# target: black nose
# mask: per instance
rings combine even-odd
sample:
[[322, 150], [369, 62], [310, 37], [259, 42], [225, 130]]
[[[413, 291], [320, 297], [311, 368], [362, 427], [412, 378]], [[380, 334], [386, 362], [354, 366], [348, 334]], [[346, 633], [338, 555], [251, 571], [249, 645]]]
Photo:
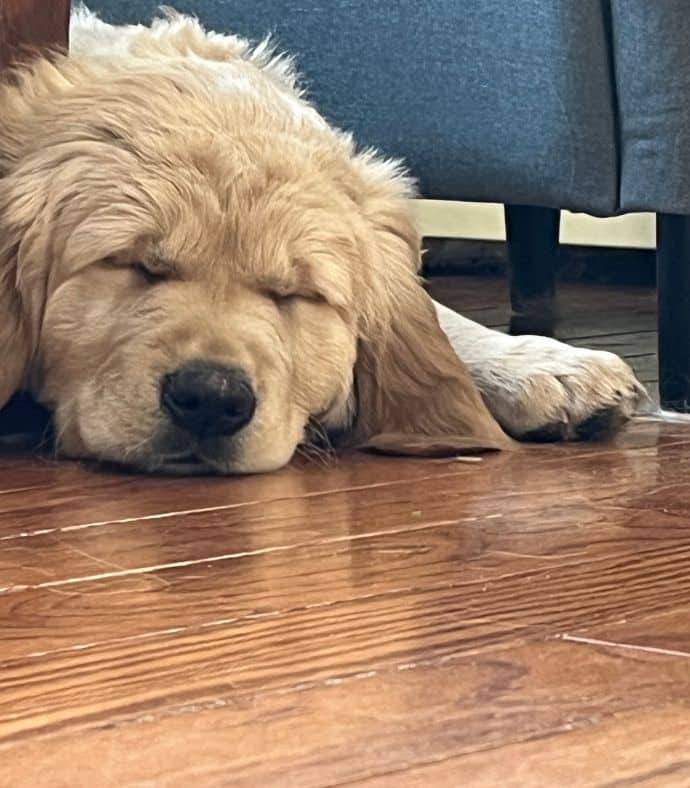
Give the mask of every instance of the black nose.
[[226, 367], [216, 363], [200, 360], [186, 362], [174, 372], [163, 377], [161, 391], [161, 405], [176, 424], [203, 438], [215, 435], [233, 435], [251, 421], [256, 407], [256, 396], [244, 371]]

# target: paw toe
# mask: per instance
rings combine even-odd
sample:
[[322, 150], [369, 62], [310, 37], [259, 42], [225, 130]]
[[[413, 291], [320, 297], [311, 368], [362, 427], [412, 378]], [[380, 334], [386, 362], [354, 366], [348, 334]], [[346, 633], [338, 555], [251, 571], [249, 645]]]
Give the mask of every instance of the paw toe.
[[569, 427], [568, 423], [564, 421], [547, 423], [537, 428], [517, 436], [521, 440], [529, 442], [549, 443], [560, 442], [568, 439], [569, 435]]
[[619, 405], [613, 405], [598, 409], [582, 422], [576, 426], [575, 433], [575, 439], [580, 440], [601, 440], [614, 436], [629, 420], [630, 416]]

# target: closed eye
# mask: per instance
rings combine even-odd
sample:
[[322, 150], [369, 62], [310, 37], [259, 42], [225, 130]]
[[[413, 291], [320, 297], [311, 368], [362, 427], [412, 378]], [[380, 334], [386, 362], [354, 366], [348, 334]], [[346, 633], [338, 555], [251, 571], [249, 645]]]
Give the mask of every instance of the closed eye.
[[270, 289], [266, 294], [275, 301], [278, 305], [285, 304], [298, 300], [304, 300], [316, 303], [324, 303], [326, 299], [320, 294], [316, 292], [300, 291], [293, 291]]
[[143, 277], [148, 284], [157, 284], [168, 280], [172, 278], [172, 273], [169, 269], [157, 266], [149, 263], [138, 261], [132, 265], [133, 269]]

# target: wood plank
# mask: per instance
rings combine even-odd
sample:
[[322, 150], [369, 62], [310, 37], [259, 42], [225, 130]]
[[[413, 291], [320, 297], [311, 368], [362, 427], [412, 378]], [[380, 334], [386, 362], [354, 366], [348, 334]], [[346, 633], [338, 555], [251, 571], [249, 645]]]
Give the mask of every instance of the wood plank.
[[680, 732], [689, 725], [687, 706], [672, 704], [660, 709], [619, 714], [598, 721], [590, 727], [561, 730], [534, 739], [504, 746], [497, 751], [480, 749], [468, 755], [440, 759], [428, 765], [390, 772], [384, 776], [365, 779], [356, 783], [364, 788], [384, 788], [388, 786], [399, 788], [457, 788], [462, 774], [462, 785], [468, 788], [543, 788], [547, 786], [567, 786], [571, 788], [623, 788], [629, 786], [644, 788], [677, 788], [690, 784], [690, 763], [686, 740]]
[[644, 650], [654, 653], [690, 657], [690, 604], [669, 605], [654, 613], [637, 612], [632, 616], [601, 626], [591, 624], [568, 632], [563, 636], [567, 641], [586, 644], [599, 648], [618, 648], [628, 650]]
[[[614, 454], [586, 461], [578, 448], [549, 447], [542, 455], [530, 451], [533, 464], [522, 466], [499, 494], [496, 487], [512, 462], [510, 456], [492, 457], [484, 465], [460, 468], [460, 464], [432, 464], [422, 482], [331, 490], [301, 498], [294, 489], [292, 496], [257, 502], [250, 500], [220, 508], [161, 513], [147, 519], [125, 518], [67, 525], [58, 532], [42, 519], [37, 529], [5, 534], [0, 542], [0, 562], [5, 580], [0, 591], [11, 591], [16, 586], [58, 586], [94, 575], [115, 575], [148, 566], [161, 568], [178, 563], [201, 564], [211, 558], [222, 561], [226, 555], [258, 554], [316, 544], [362, 540], [368, 534], [400, 533], [407, 529], [417, 531], [438, 525], [460, 526], [500, 517], [502, 534], [518, 533], [523, 548], [533, 553], [543, 542], [529, 546], [526, 537], [534, 520], [532, 495], [541, 495], [543, 523], [539, 538], [550, 541], [546, 533], [552, 531], [568, 550], [561, 531], [577, 523], [582, 530], [592, 520], [599, 525], [609, 512], [591, 508], [590, 503], [604, 498], [608, 506], [639, 492], [646, 472], [655, 475], [656, 459], [654, 450], [640, 450], [636, 463], [619, 468], [616, 478], [604, 472]], [[667, 479], [685, 487], [690, 457], [679, 457]], [[580, 458], [582, 463], [555, 476], [553, 471], [566, 459]], [[620, 523], [614, 514], [604, 527], [616, 528]], [[666, 532], [672, 534], [677, 521], [671, 521]], [[522, 482], [529, 478], [532, 487], [529, 493]], [[493, 494], [492, 506], [487, 509], [485, 500]]]
[[[678, 604], [683, 598], [677, 585], [687, 579], [686, 564], [690, 549], [683, 527], [671, 520], [647, 522], [646, 516], [631, 516], [608, 527], [601, 513], [581, 512], [575, 517], [565, 515], [565, 509], [544, 509], [547, 521], [559, 527], [530, 529], [531, 521], [525, 517], [421, 524], [417, 527], [348, 537], [341, 534], [309, 543], [228, 554], [222, 561], [204, 560], [184, 565], [133, 566], [130, 572], [110, 571], [111, 565], [100, 566], [97, 579], [57, 583], [48, 581], [29, 589], [0, 594], [0, 620], [6, 622], [1, 665], [24, 657], [107, 646], [123, 639], [139, 639], [199, 628], [237, 623], [324, 608], [335, 616], [349, 607], [378, 609], [375, 600], [383, 605], [434, 604], [434, 596], [447, 601], [449, 590], [463, 616], [474, 621], [480, 604], [510, 626], [575, 626], [619, 619], [630, 613], [654, 612], [668, 604]], [[650, 589], [648, 582], [661, 562], [675, 576], [669, 581], [659, 577]], [[600, 594], [595, 602], [586, 598], [588, 587]], [[495, 638], [505, 635], [502, 626], [496, 627]], [[462, 637], [474, 636], [470, 627]], [[537, 601], [544, 598], [554, 601], [542, 604]]]
[[[359, 598], [339, 603], [328, 598], [296, 609], [260, 610], [241, 617], [218, 603], [219, 619], [150, 631], [141, 636], [115, 637], [100, 643], [85, 642], [61, 652], [38, 653], [2, 662], [2, 693], [0, 699], [0, 737], [11, 737], [46, 728], [61, 728], [99, 713], [120, 714], [135, 708], [157, 709], [173, 698], [180, 702], [211, 697], [223, 687], [255, 691], [299, 683], [311, 678], [381, 669], [387, 665], [460, 653], [481, 653], [498, 645], [552, 633], [569, 632], [583, 626], [604, 625], [681, 604], [688, 593], [690, 549], [673, 546], [633, 563], [633, 556], [516, 574], [512, 578], [439, 585], [417, 590], [402, 589], [391, 593], [360, 593]], [[653, 569], [668, 564], [671, 578], [654, 578]]]
[[[657, 446], [662, 442], [666, 446], [676, 445], [675, 453], [669, 454], [669, 468], [685, 461], [687, 454], [682, 448], [690, 443], [690, 433], [681, 426], [646, 424], [637, 424], [609, 446], [594, 444], [571, 444], [567, 446], [524, 446], [521, 450], [528, 461], [515, 465], [505, 454], [488, 457], [474, 469], [453, 461], [434, 461], [397, 458], [393, 461], [356, 453], [339, 459], [329, 466], [314, 466], [298, 462], [278, 473], [236, 479], [210, 478], [187, 479], [181, 488], [179, 480], [108, 472], [70, 463], [46, 463], [38, 459], [7, 454], [5, 464], [0, 464], [0, 541], [49, 530], [87, 528], [156, 516], [228, 510], [242, 506], [256, 506], [265, 502], [325, 497], [334, 493], [381, 487], [395, 487], [406, 491], [442, 475], [457, 476], [459, 485], [468, 474], [473, 485], [480, 484], [473, 494], [477, 497], [505, 487], [504, 469], [509, 466], [512, 479], [540, 485], [543, 490], [589, 489], [592, 469], [586, 466], [593, 456], [599, 462], [626, 469], [642, 462], [653, 475]], [[603, 476], [598, 481], [603, 495], [616, 480]], [[624, 458], [618, 454], [621, 448], [635, 449], [635, 454]], [[533, 461], [538, 457], [543, 473], [532, 473]], [[566, 461], [565, 475], [552, 472]]]
[[[658, 486], [658, 438], [642, 424], [620, 443], [637, 446], [651, 439], [650, 446], [622, 456], [616, 448], [550, 447], [534, 455], [535, 462], [514, 467], [507, 456], [482, 466], [461, 466], [451, 463], [413, 463], [415, 470], [427, 469], [417, 484], [383, 484], [383, 468], [397, 471], [397, 461], [362, 460], [361, 473], [370, 464], [373, 487], [345, 486], [337, 468], [313, 477], [331, 480], [320, 493], [301, 498], [287, 483], [293, 476], [273, 477], [283, 496], [257, 503], [251, 495], [224, 508], [165, 512], [148, 516], [80, 523], [56, 529], [41, 519], [39, 529], [15, 532], [0, 539], [0, 575], [5, 593], [0, 595], [0, 608], [12, 623], [12, 648], [25, 648], [30, 638], [41, 636], [44, 641], [28, 647], [28, 652], [72, 646], [69, 635], [78, 632], [82, 642], [107, 638], [107, 622], [118, 620], [128, 628], [117, 636], [141, 635], [151, 628], [149, 620], [138, 622], [116, 606], [126, 588], [162, 627], [199, 622], [200, 611], [194, 606], [186, 607], [193, 585], [211, 604], [200, 607], [204, 615], [212, 615], [213, 600], [231, 597], [238, 603], [233, 616], [252, 611], [250, 597], [260, 609], [271, 609], [285, 593], [283, 608], [313, 603], [322, 578], [301, 566], [314, 563], [330, 578], [343, 577], [342, 599], [359, 592], [352, 575], [353, 565], [387, 569], [382, 591], [409, 587], [413, 578], [439, 581], [438, 573], [456, 576], [458, 567], [479, 570], [485, 578], [508, 560], [513, 571], [543, 567], [543, 560], [591, 561], [608, 552], [614, 557], [671, 544], [684, 549], [686, 532], [683, 522], [662, 513], [650, 519], [645, 505], [628, 505], [648, 489], [653, 497]], [[666, 490], [684, 491], [690, 462], [686, 441], [670, 439]], [[30, 623], [54, 610], [50, 630]], [[168, 602], [175, 590], [184, 591], [182, 610]], [[85, 612], [84, 605], [95, 612], [76, 629], [71, 628]], [[535, 524], [534, 495], [540, 500], [539, 521]], [[154, 590], [169, 589], [157, 605]], [[265, 575], [272, 577], [273, 589], [261, 585]], [[218, 576], [228, 592], [215, 586]], [[254, 576], [259, 561], [263, 572]]]
[[[279, 517], [258, 516], [250, 526], [263, 553], [228, 555], [221, 564], [208, 554], [210, 546], [233, 543], [235, 529], [203, 524], [161, 528], [157, 519], [139, 544], [134, 529], [127, 532], [131, 569], [122, 575], [105, 571], [95, 580], [58, 584], [43, 584], [2, 595], [8, 657], [3, 663], [0, 729], [6, 737], [90, 718], [95, 695], [110, 713], [120, 713], [133, 704], [156, 708], [170, 697], [207, 697], [229, 682], [240, 688], [273, 687], [304, 680], [304, 674], [328, 675], [337, 668], [356, 672], [391, 663], [402, 656], [407, 660], [489, 649], [515, 640], [567, 633], [585, 626], [602, 626], [683, 604], [690, 584], [690, 540], [684, 522], [663, 512], [638, 511], [622, 505], [633, 487], [642, 495], [645, 484], [658, 486], [656, 447], [628, 451], [580, 449], [581, 468], [570, 479], [562, 470], [566, 449], [544, 452], [545, 470], [536, 461], [528, 468], [539, 494], [524, 490], [519, 468], [502, 502], [491, 474], [467, 467], [466, 506], [461, 493], [425, 482], [420, 494], [429, 495], [433, 518], [408, 523], [383, 487], [369, 503], [355, 504], [359, 491], [345, 495], [352, 506], [325, 510], [324, 519], [308, 500], [298, 517], [283, 513], [285, 528], [276, 527]], [[180, 555], [196, 555], [193, 566], [151, 566], [149, 551], [163, 550], [170, 539]], [[686, 443], [670, 443], [666, 450], [678, 452], [668, 471], [683, 485]], [[102, 536], [98, 528], [76, 533], [96, 551]], [[288, 541], [301, 522], [309, 523], [304, 544]], [[59, 563], [82, 565], [83, 551], [79, 547], [72, 558], [59, 552]], [[505, 488], [510, 459], [495, 466]], [[439, 500], [456, 520], [437, 521]], [[404, 506], [418, 506], [414, 491], [405, 492]], [[248, 666], [248, 654], [262, 653], [261, 663]], [[491, 511], [486, 508], [487, 490], [494, 494]], [[36, 554], [50, 556], [42, 546]]]
[[39, 459], [8, 454], [6, 464], [0, 468], [0, 540], [49, 529], [98, 527], [103, 524], [174, 514], [188, 514], [231, 509], [242, 506], [256, 506], [265, 502], [326, 496], [332, 493], [391, 486], [403, 489], [443, 474], [461, 475], [467, 468], [457, 463], [447, 463], [443, 471], [437, 463], [399, 458], [396, 462], [396, 473], [392, 475], [387, 461], [360, 454], [337, 458], [330, 466], [314, 465], [298, 461], [278, 473], [240, 478], [187, 478], [181, 486], [179, 479], [154, 477], [80, 466], [69, 462], [47, 464]]
[[[569, 523], [575, 511], [582, 529], [587, 519], [602, 519], [586, 507], [602, 498], [609, 506], [639, 494], [647, 477], [656, 486], [657, 451], [653, 436], [651, 447], [637, 449], [634, 461], [621, 465], [616, 448], [597, 450], [589, 446], [551, 447], [529, 452], [534, 462], [514, 469], [508, 455], [491, 458], [483, 465], [469, 467], [450, 462], [426, 464], [426, 475], [399, 480], [397, 473], [385, 483], [382, 476], [370, 486], [353, 484], [353, 473], [345, 477], [336, 469], [324, 473], [322, 481], [330, 480], [319, 493], [294, 483], [300, 477], [287, 473], [264, 490], [283, 493], [263, 500], [238, 496], [234, 503], [193, 508], [185, 497], [173, 511], [117, 517], [130, 511], [105, 510], [110, 516], [83, 522], [44, 516], [28, 522], [17, 516], [14, 506], [0, 514], [0, 524], [5, 524], [0, 541], [1, 589], [61, 587], [92, 577], [111, 577], [174, 568], [178, 562], [201, 565], [213, 557], [212, 564], [246, 554], [254, 555], [314, 544], [362, 539], [367, 534], [399, 533], [406, 529], [416, 531], [434, 525], [458, 525], [494, 517], [504, 518], [506, 534], [534, 516], [531, 495], [540, 495], [548, 521]], [[685, 487], [690, 460], [683, 440], [671, 451], [667, 483]], [[369, 460], [373, 475], [391, 466], [384, 462]], [[637, 442], [649, 437], [642, 427], [635, 430]], [[569, 465], [564, 472], [553, 474], [566, 457]], [[424, 462], [416, 462], [408, 468], [423, 473]], [[484, 500], [493, 495], [494, 507], [487, 512]], [[506, 485], [505, 471], [510, 466], [512, 481]], [[148, 490], [143, 502], [152, 504]], [[617, 475], [605, 472], [615, 466]], [[523, 547], [534, 554], [536, 546]], [[503, 484], [501, 497], [494, 492]]]
[[[160, 708], [132, 709], [116, 716], [100, 712], [107, 704], [107, 696], [96, 696], [94, 717], [71, 731], [0, 744], [0, 784], [53, 786], [56, 774], [66, 786], [178, 785], [271, 785], [320, 786], [358, 782], [380, 775], [375, 785], [603, 785], [612, 775], [635, 778], [654, 772], [678, 777], [688, 773], [686, 734], [690, 712], [677, 698], [689, 692], [688, 661], [652, 655], [609, 652], [553, 641], [512, 646], [479, 656], [458, 654], [410, 661], [403, 655], [385, 665], [371, 661], [363, 671], [305, 672], [299, 684], [245, 691], [234, 683], [220, 683], [206, 700], [179, 701]], [[259, 670], [265, 654], [248, 651], [245, 671]], [[549, 777], [567, 776], [568, 780], [549, 782]], [[105, 679], [109, 665], [100, 666]]]

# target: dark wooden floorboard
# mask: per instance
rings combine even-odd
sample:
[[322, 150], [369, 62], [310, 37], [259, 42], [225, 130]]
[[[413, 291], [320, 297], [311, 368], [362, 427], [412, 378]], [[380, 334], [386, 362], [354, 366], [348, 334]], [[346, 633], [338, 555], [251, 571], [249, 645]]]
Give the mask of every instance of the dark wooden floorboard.
[[[654, 397], [658, 395], [656, 292], [652, 288], [636, 287], [623, 288], [605, 285], [561, 283], [558, 289], [558, 313], [560, 317], [556, 326], [556, 337], [578, 346], [609, 350], [625, 357]], [[435, 298], [476, 321], [503, 331], [508, 329], [510, 316], [508, 286], [503, 279], [469, 276], [459, 277], [438, 277], [431, 280], [431, 293]]]
[[[690, 784], [690, 628], [690, 427], [638, 422], [611, 443], [528, 448], [473, 464], [349, 455], [323, 466], [300, 462], [264, 478], [180, 480], [135, 476], [6, 452], [0, 456], [0, 786], [315, 786], [357, 784], [372, 786], [677, 786]], [[622, 351], [654, 384], [654, 307], [647, 290], [564, 287], [560, 335], [582, 344]], [[434, 282], [437, 297], [471, 315], [503, 326], [505, 293], [494, 283], [468, 278]]]

